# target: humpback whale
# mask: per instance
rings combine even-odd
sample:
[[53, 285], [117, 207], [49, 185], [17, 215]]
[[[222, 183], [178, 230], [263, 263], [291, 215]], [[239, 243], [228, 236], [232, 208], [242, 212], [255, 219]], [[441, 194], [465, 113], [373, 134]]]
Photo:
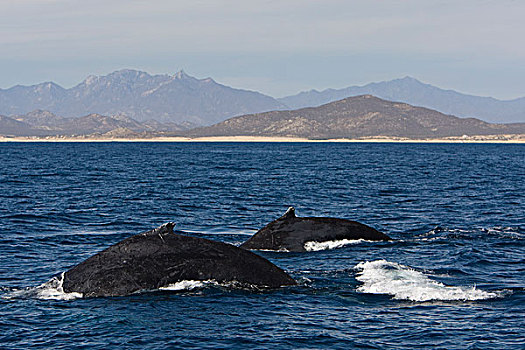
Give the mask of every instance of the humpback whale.
[[63, 290], [67, 293], [81, 293], [85, 297], [123, 296], [146, 290], [155, 290], [182, 281], [206, 281], [210, 280], [220, 283], [231, 283], [237, 286], [249, 288], [273, 288], [297, 284], [288, 274], [267, 260], [253, 253], [229, 244], [205, 239], [177, 234], [173, 232], [174, 223], [167, 223], [153, 230], [132, 236], [87, 259], [64, 273], [62, 283]]
[[388, 236], [366, 225], [357, 222], [344, 219], [321, 217], [296, 217], [294, 208], [290, 207], [283, 216], [271, 222], [261, 229], [239, 247], [246, 249], [283, 250], [294, 252], [306, 252], [305, 243], [310, 242], [320, 242], [344, 240], [355, 240], [359, 239], [383, 241], [392, 240]]

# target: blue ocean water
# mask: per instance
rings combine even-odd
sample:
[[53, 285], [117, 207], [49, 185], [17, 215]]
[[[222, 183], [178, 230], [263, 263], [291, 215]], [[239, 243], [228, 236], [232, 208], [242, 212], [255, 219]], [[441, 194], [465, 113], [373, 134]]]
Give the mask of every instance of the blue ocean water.
[[[262, 348], [401, 349], [411, 348], [456, 349], [525, 349], [525, 145], [483, 144], [226, 143], [4, 143], [0, 145], [0, 348], [106, 349], [111, 348]], [[291, 274], [300, 284], [296, 287], [258, 292], [211, 286], [175, 292], [154, 292], [126, 297], [61, 299], [54, 295], [36, 293], [38, 286], [90, 256], [127, 237], [174, 220], [180, 233], [240, 244], [262, 226], [280, 216], [292, 204], [300, 216], [332, 216], [361, 221], [395, 238], [392, 242], [352, 242], [344, 246], [305, 253], [257, 252]]]

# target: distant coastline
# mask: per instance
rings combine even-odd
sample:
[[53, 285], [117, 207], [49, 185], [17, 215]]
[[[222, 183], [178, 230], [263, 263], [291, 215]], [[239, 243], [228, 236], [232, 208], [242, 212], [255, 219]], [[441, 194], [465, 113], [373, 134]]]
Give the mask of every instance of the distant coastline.
[[525, 143], [525, 134], [518, 134], [514, 135], [479, 135], [456, 137], [432, 138], [425, 138], [417, 139], [398, 137], [374, 137], [351, 139], [344, 138], [334, 139], [312, 139], [292, 137], [239, 136], [193, 137], [162, 137], [140, 138], [129, 138], [87, 137], [6, 137], [0, 136], [0, 142], [291, 142], [336, 143], [367, 143], [365, 142], [384, 143], [521, 143]]
[[371, 95], [362, 95], [346, 98], [316, 107], [293, 110], [276, 110], [268, 112], [241, 115], [207, 126], [188, 124], [161, 123], [155, 120], [140, 122], [124, 115], [107, 116], [94, 113], [78, 118], [62, 117], [48, 111], [36, 110], [25, 115], [8, 117], [0, 115], [0, 134], [8, 141], [135, 141], [208, 142], [212, 141], [267, 142], [449, 142], [520, 142], [525, 134], [525, 123], [493, 124], [474, 118], [459, 118], [426, 108], [381, 99]]

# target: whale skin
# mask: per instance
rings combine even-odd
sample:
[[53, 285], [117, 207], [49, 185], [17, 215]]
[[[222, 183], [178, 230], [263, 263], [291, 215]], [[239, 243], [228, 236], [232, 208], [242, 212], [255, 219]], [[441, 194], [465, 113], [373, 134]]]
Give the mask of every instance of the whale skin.
[[99, 297], [122, 296], [149, 290], [155, 290], [182, 281], [214, 281], [220, 283], [229, 283], [244, 288], [275, 288], [283, 286], [295, 285], [296, 283], [287, 273], [264, 258], [253, 253], [229, 244], [206, 239], [173, 233], [174, 223], [167, 223], [156, 229], [129, 237], [80, 263], [64, 273], [62, 285], [64, 292], [69, 293], [73, 292], [80, 293], [85, 297]]
[[373, 228], [361, 223], [344, 219], [324, 217], [296, 217], [294, 208], [290, 207], [283, 216], [271, 222], [257, 232], [249, 239], [239, 246], [244, 249], [257, 250], [274, 250], [279, 251], [302, 252], [306, 251], [305, 247], [305, 243], [310, 242], [320, 242], [344, 240], [354, 240], [361, 239], [375, 241], [387, 241], [392, 239], [388, 236]]

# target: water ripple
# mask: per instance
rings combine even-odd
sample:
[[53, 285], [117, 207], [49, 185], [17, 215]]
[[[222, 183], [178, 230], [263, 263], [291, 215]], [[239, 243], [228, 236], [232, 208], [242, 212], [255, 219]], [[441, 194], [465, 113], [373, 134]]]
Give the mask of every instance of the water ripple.
[[[147, 348], [328, 348], [341, 349], [474, 348], [522, 349], [525, 294], [525, 218], [524, 145], [299, 144], [231, 143], [8, 143], [0, 146], [0, 348]], [[391, 242], [365, 242], [322, 247], [333, 248], [307, 253], [257, 252], [290, 273], [300, 284], [296, 287], [261, 293], [208, 286], [185, 292], [146, 293], [129, 297], [62, 300], [44, 300], [30, 297], [4, 298], [14, 292], [30, 290], [108, 246], [134, 234], [173, 220], [179, 233], [239, 244], [292, 205], [296, 207], [299, 216], [335, 216], [361, 221], [396, 238]], [[353, 266], [366, 262], [387, 261], [375, 270], [374, 288], [382, 294], [370, 294], [372, 280], [364, 282]], [[426, 287], [438, 296], [421, 302], [417, 296]], [[442, 297], [453, 291], [456, 301]]]

